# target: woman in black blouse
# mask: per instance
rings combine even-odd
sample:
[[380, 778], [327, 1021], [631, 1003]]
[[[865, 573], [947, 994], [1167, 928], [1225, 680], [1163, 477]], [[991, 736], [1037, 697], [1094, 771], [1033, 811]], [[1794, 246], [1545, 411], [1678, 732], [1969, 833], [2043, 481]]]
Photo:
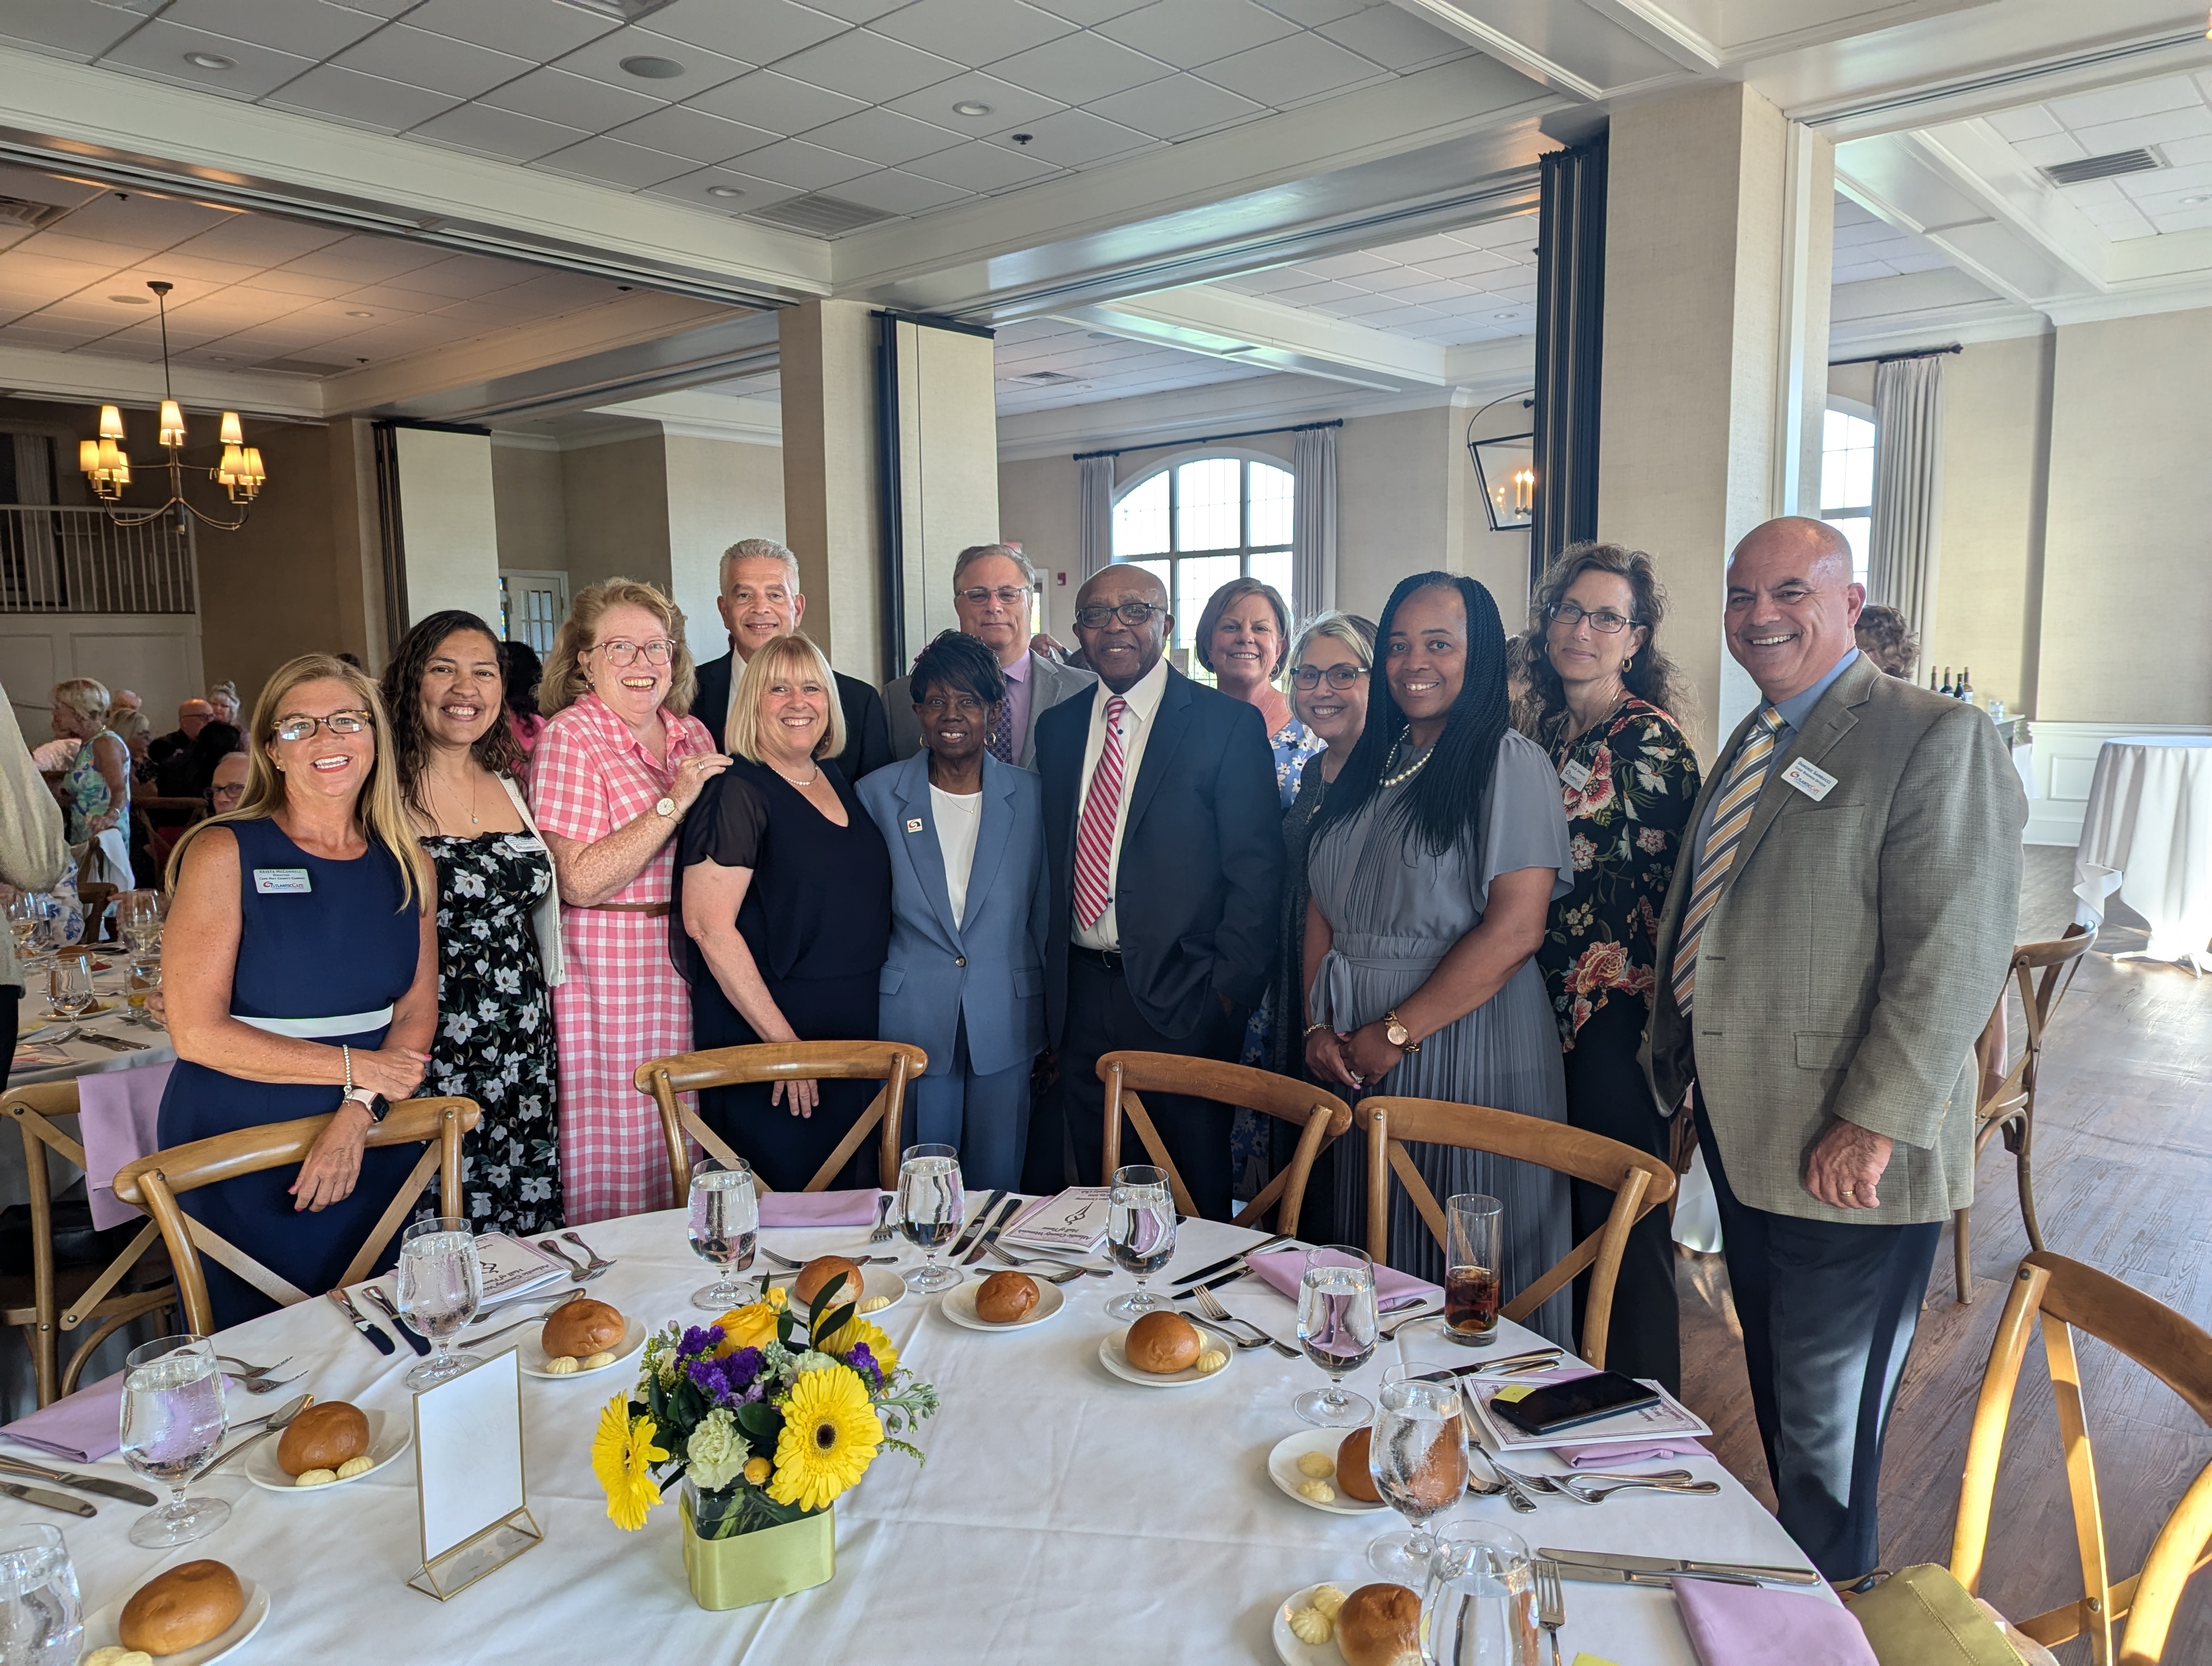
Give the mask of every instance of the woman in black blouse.
[[[873, 1040], [878, 1037], [878, 977], [888, 951], [891, 912], [890, 862], [881, 835], [833, 761], [846, 739], [832, 672], [819, 649], [803, 634], [775, 639], [750, 659], [732, 694], [726, 740], [735, 763], [708, 785], [685, 820], [678, 862], [677, 958], [690, 982], [695, 1046], [700, 1049], [799, 1040]], [[862, 1081], [801, 1081], [712, 1089], [702, 1094], [701, 1114], [775, 1189], [800, 1190], [872, 1100], [874, 1085]], [[856, 1178], [873, 1180], [870, 1150], [854, 1157]]]

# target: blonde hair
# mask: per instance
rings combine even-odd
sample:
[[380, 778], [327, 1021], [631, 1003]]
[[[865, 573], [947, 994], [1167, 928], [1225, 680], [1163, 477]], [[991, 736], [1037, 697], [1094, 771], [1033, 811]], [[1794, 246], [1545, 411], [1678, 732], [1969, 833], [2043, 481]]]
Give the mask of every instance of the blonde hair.
[[368, 839], [384, 847], [396, 859], [401, 871], [404, 904], [416, 903], [419, 885], [423, 898], [434, 902], [436, 890], [403, 800], [390, 721], [375, 684], [361, 670], [328, 654], [313, 654], [295, 658], [279, 668], [264, 686], [247, 727], [250, 776], [237, 809], [195, 824], [178, 842], [168, 861], [165, 883], [171, 891], [176, 890], [187, 847], [204, 830], [226, 823], [269, 818], [286, 803], [285, 778], [270, 754], [284, 705], [298, 688], [313, 681], [331, 680], [343, 683], [369, 719], [375, 747], [368, 777], [355, 803], [356, 822]]
[[127, 744], [142, 733], [150, 733], [153, 726], [142, 709], [125, 708], [113, 713], [108, 727]]
[[591, 687], [580, 656], [596, 645], [599, 621], [609, 610], [623, 606], [638, 606], [653, 616], [672, 644], [669, 690], [662, 704], [678, 716], [688, 712], [696, 691], [696, 667], [686, 641], [684, 613], [664, 592], [650, 583], [618, 576], [579, 591], [545, 660], [538, 692], [539, 711], [549, 719], [570, 706]]
[[52, 690], [52, 702], [95, 724], [104, 726], [112, 704], [110, 691], [100, 683], [89, 678], [75, 678], [58, 683]]
[[813, 750], [814, 757], [835, 757], [845, 749], [846, 729], [834, 672], [820, 648], [802, 632], [773, 638], [748, 660], [732, 693], [724, 741], [730, 753], [762, 763], [760, 706], [769, 684], [776, 678], [797, 673], [815, 675], [826, 694], [828, 723], [823, 735]]

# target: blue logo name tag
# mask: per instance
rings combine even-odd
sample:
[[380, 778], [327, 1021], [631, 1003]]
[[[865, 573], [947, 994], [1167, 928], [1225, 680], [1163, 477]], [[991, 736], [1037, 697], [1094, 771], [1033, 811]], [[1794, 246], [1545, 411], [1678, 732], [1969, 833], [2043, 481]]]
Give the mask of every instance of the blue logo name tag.
[[255, 868], [253, 874], [256, 891], [261, 894], [303, 894], [312, 892], [312, 885], [309, 872], [303, 868]]

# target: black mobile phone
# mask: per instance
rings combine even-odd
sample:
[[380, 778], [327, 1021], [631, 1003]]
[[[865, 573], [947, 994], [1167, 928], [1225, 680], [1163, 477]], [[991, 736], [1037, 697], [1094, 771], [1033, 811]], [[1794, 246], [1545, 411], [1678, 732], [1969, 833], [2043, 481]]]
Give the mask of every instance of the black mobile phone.
[[1536, 1389], [1516, 1402], [1492, 1401], [1491, 1409], [1500, 1418], [1528, 1434], [1542, 1436], [1596, 1421], [1624, 1412], [1658, 1404], [1660, 1397], [1654, 1390], [1623, 1374], [1609, 1371]]

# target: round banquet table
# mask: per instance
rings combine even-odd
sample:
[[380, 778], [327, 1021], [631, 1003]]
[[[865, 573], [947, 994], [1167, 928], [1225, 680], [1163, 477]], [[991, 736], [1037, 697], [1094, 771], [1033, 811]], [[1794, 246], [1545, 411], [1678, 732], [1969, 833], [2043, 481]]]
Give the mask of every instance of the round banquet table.
[[[588, 1444], [602, 1407], [635, 1380], [630, 1364], [586, 1378], [523, 1380], [527, 1490], [544, 1541], [443, 1604], [405, 1587], [419, 1564], [413, 1454], [343, 1489], [286, 1497], [255, 1487], [235, 1462], [191, 1490], [229, 1499], [232, 1518], [207, 1540], [167, 1552], [134, 1548], [125, 1536], [138, 1507], [105, 1499], [87, 1523], [0, 1501], [0, 1519], [62, 1524], [89, 1614], [175, 1563], [213, 1556], [271, 1590], [268, 1622], [232, 1660], [479, 1663], [657, 1658], [702, 1662], [857, 1661], [892, 1654], [905, 1666], [1042, 1660], [1273, 1662], [1269, 1623], [1282, 1599], [1312, 1581], [1364, 1584], [1367, 1541], [1401, 1523], [1393, 1513], [1346, 1517], [1309, 1508], [1278, 1491], [1265, 1472], [1269, 1447], [1303, 1426], [1291, 1398], [1321, 1380], [1316, 1367], [1261, 1348], [1238, 1353], [1224, 1372], [1187, 1389], [1154, 1389], [1117, 1380], [1098, 1361], [1106, 1301], [1129, 1285], [1119, 1275], [1078, 1280], [1065, 1310], [1041, 1326], [999, 1335], [959, 1329], [915, 1293], [873, 1316], [942, 1397], [942, 1410], [920, 1430], [927, 1467], [888, 1450], [836, 1506], [836, 1578], [826, 1585], [756, 1608], [710, 1614], [691, 1602], [681, 1560], [678, 1505], [670, 1495], [635, 1535], [613, 1526], [589, 1468]], [[1467, 1499], [1457, 1511], [1510, 1523], [1534, 1545], [1809, 1566], [1773, 1517], [1711, 1458], [1669, 1460], [1721, 1482], [1718, 1496], [1622, 1495], [1595, 1509], [1556, 1499], [1519, 1518], [1500, 1499]], [[326, 1300], [315, 1299], [222, 1333], [221, 1352], [264, 1364], [291, 1353], [308, 1372], [298, 1389], [405, 1414], [410, 1350], [377, 1353]], [[601, 1222], [581, 1234], [617, 1264], [590, 1291], [653, 1325], [697, 1319], [686, 1299], [708, 1271], [689, 1251], [681, 1210]], [[1638, 1666], [1696, 1666], [1668, 1590], [1569, 1583], [1564, 1648]], [[1187, 1221], [1166, 1281], [1259, 1240], [1241, 1228]], [[1218, 1291], [1230, 1310], [1295, 1341], [1295, 1305], [1251, 1278]], [[865, 1228], [763, 1231], [761, 1242], [793, 1258], [861, 1251]], [[1397, 1347], [1386, 1343], [1350, 1383], [1371, 1399]], [[1492, 1355], [1540, 1341], [1508, 1322]], [[136, 1481], [118, 1456], [89, 1468]]]
[[2207, 940], [2212, 939], [2212, 735], [2146, 735], [2110, 739], [2099, 751], [2075, 860], [2076, 920], [2092, 927], [2102, 924], [2106, 898], [2113, 893], [2146, 920], [2150, 932], [2141, 958], [2183, 963], [2199, 972], [2212, 967]]

